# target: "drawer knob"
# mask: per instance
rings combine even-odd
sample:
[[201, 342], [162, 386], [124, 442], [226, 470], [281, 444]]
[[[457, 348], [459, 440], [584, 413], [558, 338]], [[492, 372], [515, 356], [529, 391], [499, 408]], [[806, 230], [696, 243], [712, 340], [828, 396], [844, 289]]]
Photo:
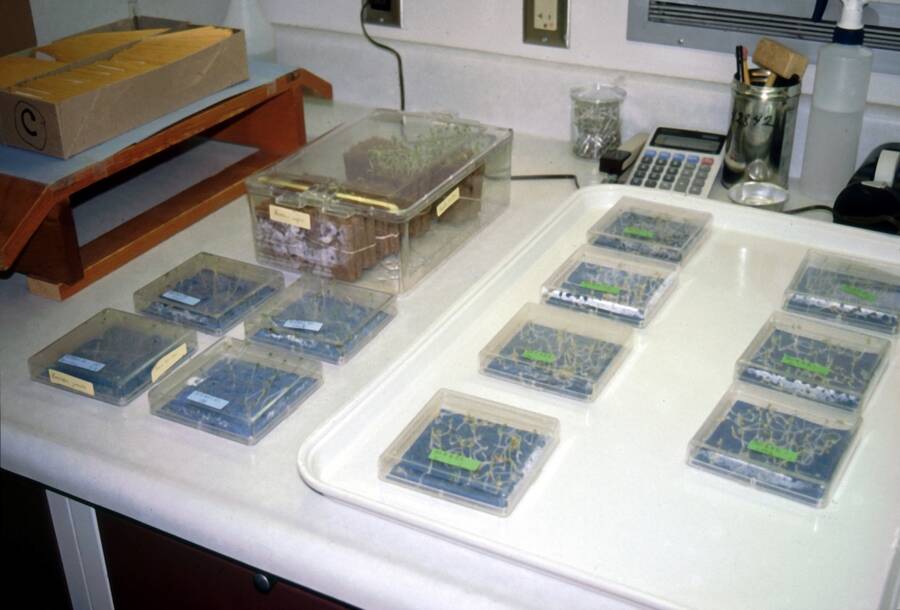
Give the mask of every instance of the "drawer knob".
[[275, 579], [268, 575], [261, 573], [256, 573], [253, 577], [254, 586], [260, 593], [269, 593], [272, 589], [275, 583]]

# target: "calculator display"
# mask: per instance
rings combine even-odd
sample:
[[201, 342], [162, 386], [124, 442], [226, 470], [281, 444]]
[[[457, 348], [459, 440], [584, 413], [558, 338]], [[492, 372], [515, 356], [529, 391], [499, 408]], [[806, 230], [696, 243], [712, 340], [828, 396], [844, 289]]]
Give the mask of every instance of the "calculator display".
[[718, 136], [708, 137], [700, 137], [669, 132], [658, 129], [650, 145], [654, 146], [672, 148], [676, 148], [685, 150], [715, 154], [719, 152], [722, 146], [724, 140]]

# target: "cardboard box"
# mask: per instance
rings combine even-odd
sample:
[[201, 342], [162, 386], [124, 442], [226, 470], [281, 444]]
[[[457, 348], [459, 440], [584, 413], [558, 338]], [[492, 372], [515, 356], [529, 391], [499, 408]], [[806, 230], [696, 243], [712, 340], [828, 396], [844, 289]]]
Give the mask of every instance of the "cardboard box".
[[[213, 93], [248, 78], [248, 69], [244, 36], [241, 30], [232, 30], [233, 34], [209, 47], [144, 73], [53, 102], [0, 88], [0, 140], [4, 144], [62, 158], [66, 158]], [[171, 31], [183, 31], [197, 26], [184, 22], [163, 19], [140, 18], [123, 20], [84, 32], [91, 33], [153, 28], [167, 28]], [[67, 64], [64, 68], [40, 75], [57, 74], [109, 58], [136, 43], [132, 43]], [[35, 56], [36, 48], [18, 54]], [[16, 85], [28, 84], [26, 79]]]

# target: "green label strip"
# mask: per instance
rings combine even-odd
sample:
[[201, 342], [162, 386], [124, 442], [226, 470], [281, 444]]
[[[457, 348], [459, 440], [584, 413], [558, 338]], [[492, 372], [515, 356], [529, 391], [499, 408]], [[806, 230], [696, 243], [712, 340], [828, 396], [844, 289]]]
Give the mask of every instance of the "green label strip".
[[873, 302], [877, 300], [877, 295], [854, 286], [847, 284], [840, 285], [843, 292], [861, 299], [868, 302]]
[[555, 362], [557, 358], [554, 354], [546, 352], [534, 350], [525, 350], [522, 354], [523, 358], [530, 360], [551, 364]]
[[655, 239], [655, 232], [651, 230], [641, 228], [632, 226], [629, 226], [624, 229], [623, 233], [627, 236], [632, 236], [644, 238], [649, 239]]
[[619, 287], [607, 284], [597, 283], [585, 280], [579, 283], [580, 287], [599, 292], [607, 293], [617, 295], [622, 291]]
[[435, 448], [429, 452], [429, 460], [440, 462], [452, 466], [461, 468], [472, 472], [477, 471], [482, 464], [477, 460], [458, 454]]
[[781, 360], [782, 363], [793, 367], [798, 368], [826, 377], [830, 374], [830, 367], [822, 365], [800, 358], [788, 355], [784, 355]]
[[758, 452], [787, 462], [796, 462], [799, 456], [797, 452], [781, 447], [770, 442], [764, 442], [757, 439], [749, 441], [748, 448], [752, 451]]

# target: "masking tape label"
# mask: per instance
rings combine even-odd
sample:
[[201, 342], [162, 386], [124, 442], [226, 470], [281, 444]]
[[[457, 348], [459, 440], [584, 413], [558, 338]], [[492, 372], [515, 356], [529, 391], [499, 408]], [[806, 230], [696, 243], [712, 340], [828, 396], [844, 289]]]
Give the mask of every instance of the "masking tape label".
[[193, 306], [199, 303], [201, 299], [173, 290], [168, 290], [160, 295], [161, 297], [190, 306]]
[[48, 372], [51, 383], [63, 386], [92, 397], [95, 396], [94, 387], [92, 383], [64, 373], [63, 373], [50, 368]]
[[297, 210], [293, 210], [272, 204], [269, 204], [269, 216], [271, 220], [299, 227], [307, 230], [311, 228], [311, 223], [309, 214]]
[[868, 302], [873, 302], [877, 300], [877, 295], [854, 286], [847, 284], [841, 285], [841, 290], [845, 293], [851, 295]]
[[633, 226], [628, 226], [623, 231], [624, 235], [649, 239], [655, 239], [655, 232], [651, 230], [641, 228]]
[[811, 372], [824, 377], [828, 376], [831, 368], [826, 366], [797, 357], [788, 355], [784, 355], [781, 360], [783, 364]]
[[757, 439], [753, 439], [748, 444], [748, 449], [773, 457], [777, 459], [789, 462], [796, 462], [799, 456], [797, 452], [781, 447], [770, 442], [764, 442]]
[[104, 368], [105, 364], [88, 359], [72, 355], [73, 354], [66, 354], [58, 359], [58, 362], [64, 364], [81, 368], [93, 372], [97, 372]]
[[429, 460], [440, 462], [452, 466], [462, 468], [468, 471], [474, 472], [480, 468], [481, 463], [477, 460], [458, 454], [435, 448], [430, 451], [429, 456]]
[[289, 319], [291, 320], [286, 320], [280, 325], [284, 328], [296, 330], [302, 330], [314, 332], [319, 332], [323, 326], [323, 322], [314, 321]]
[[229, 404], [229, 401], [215, 396], [210, 395], [200, 391], [196, 390], [190, 393], [186, 398], [190, 401], [195, 402], [218, 410], [222, 409]]
[[460, 189], [457, 185], [436, 207], [436, 215], [439, 217], [449, 208], [460, 199]]
[[522, 354], [523, 358], [539, 362], [551, 364], [557, 360], [557, 357], [552, 353], [535, 350], [525, 350]]
[[585, 280], [579, 283], [579, 287], [595, 291], [616, 295], [618, 295], [621, 291], [620, 287], [602, 283], [597, 283]]
[[151, 370], [151, 381], [155, 383], [160, 377], [164, 374], [176, 363], [187, 354], [187, 346], [185, 342], [158, 360]]

